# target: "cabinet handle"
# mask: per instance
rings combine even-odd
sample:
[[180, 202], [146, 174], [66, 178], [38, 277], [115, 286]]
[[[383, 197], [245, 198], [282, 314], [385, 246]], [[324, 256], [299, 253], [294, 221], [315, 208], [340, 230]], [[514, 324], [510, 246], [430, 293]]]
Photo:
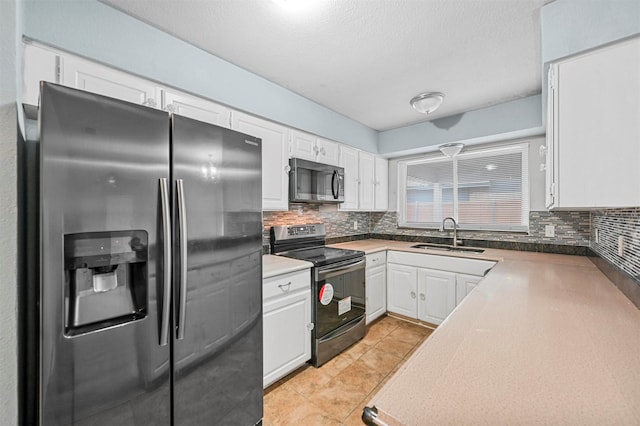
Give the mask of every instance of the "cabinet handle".
[[420, 294], [420, 298], [423, 302], [426, 298], [424, 293], [423, 293]]
[[411, 298], [415, 299], [416, 297], [416, 293], [412, 291], [410, 294], [411, 294]]
[[288, 284], [281, 284], [277, 286], [283, 291], [289, 291], [291, 284], [291, 282], [286, 283]]
[[323, 146], [320, 150], [321, 154], [324, 155], [326, 154], [326, 151], [324, 147]]
[[315, 147], [314, 145], [313, 150], [316, 155], [318, 155], [319, 151], [319, 149], [316, 145]]

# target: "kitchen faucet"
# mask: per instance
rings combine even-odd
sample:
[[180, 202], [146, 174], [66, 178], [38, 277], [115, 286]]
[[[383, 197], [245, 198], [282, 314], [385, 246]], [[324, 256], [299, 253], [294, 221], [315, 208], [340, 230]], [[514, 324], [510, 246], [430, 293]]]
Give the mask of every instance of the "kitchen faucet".
[[442, 221], [440, 228], [440, 232], [442, 232], [446, 229], [444, 227], [446, 220], [451, 220], [453, 224], [453, 247], [457, 247], [458, 240], [457, 239], [457, 224], [456, 220], [452, 217], [445, 217]]

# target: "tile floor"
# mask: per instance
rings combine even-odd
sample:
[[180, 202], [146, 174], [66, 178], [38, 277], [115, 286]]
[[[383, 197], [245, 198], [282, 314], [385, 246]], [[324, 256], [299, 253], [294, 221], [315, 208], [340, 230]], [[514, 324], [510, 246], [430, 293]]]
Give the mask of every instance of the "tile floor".
[[400, 367], [419, 345], [428, 338], [432, 331], [428, 328], [391, 317], [386, 315], [369, 326], [365, 338], [317, 369], [309, 365], [304, 366], [271, 386], [265, 390], [263, 426], [292, 425], [364, 425], [360, 419], [363, 408], [373, 396]]

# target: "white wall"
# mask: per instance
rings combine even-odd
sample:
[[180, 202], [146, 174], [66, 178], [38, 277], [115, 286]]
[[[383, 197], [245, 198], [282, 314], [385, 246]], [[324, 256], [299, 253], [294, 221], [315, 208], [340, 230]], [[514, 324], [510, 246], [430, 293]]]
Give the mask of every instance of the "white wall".
[[24, 5], [24, 35], [35, 40], [106, 64], [125, 71], [172, 86], [261, 117], [347, 144], [372, 153], [376, 153], [378, 132], [278, 85], [208, 53], [96, 0], [20, 0]]
[[378, 149], [379, 153], [389, 157], [395, 157], [416, 154], [429, 151], [444, 143], [463, 142], [467, 145], [508, 140], [545, 134], [542, 119], [541, 96], [536, 95], [448, 117], [441, 118], [413, 125], [381, 132], [379, 136]]
[[4, 425], [17, 424], [17, 334], [16, 330], [17, 256], [17, 194], [16, 189], [17, 145], [16, 82], [16, 14], [17, 4], [15, 0], [3, 0], [0, 16], [0, 191], [0, 295], [0, 368], [0, 422]]

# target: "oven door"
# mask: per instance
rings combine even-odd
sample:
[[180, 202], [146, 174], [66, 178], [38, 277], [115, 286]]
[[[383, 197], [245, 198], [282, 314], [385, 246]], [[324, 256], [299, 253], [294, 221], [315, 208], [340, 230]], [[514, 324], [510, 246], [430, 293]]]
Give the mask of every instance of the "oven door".
[[315, 339], [320, 339], [340, 327], [365, 314], [365, 258], [356, 259], [315, 268], [315, 280], [314, 284], [315, 300], [314, 304], [315, 322]]

